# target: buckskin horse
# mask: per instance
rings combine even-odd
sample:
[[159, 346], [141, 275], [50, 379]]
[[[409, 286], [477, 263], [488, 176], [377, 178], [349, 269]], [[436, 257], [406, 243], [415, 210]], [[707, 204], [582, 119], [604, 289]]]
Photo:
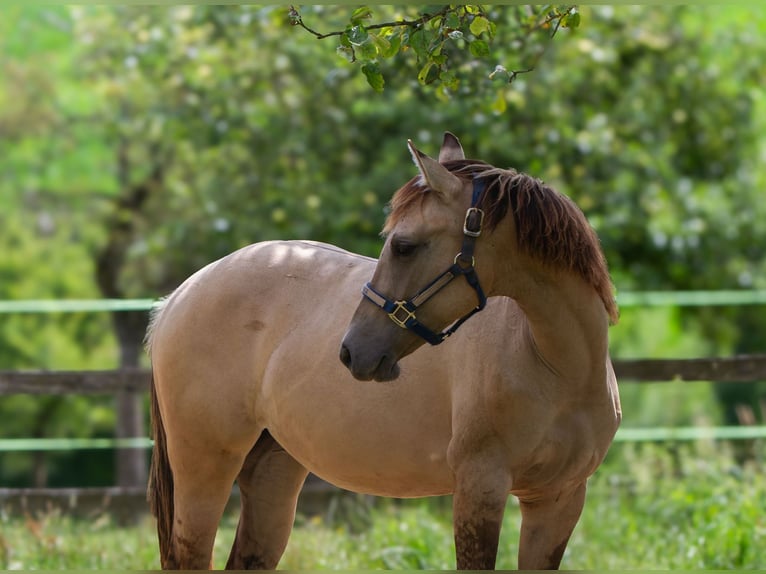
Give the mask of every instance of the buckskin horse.
[[344, 489], [388, 497], [420, 497], [452, 494], [456, 562], [459, 569], [494, 569], [503, 512], [509, 493], [518, 497], [522, 516], [518, 561], [520, 569], [557, 569], [583, 507], [587, 480], [603, 460], [621, 419], [618, 391], [608, 352], [607, 327], [618, 318], [608, 271], [596, 234], [572, 201], [530, 176], [466, 158], [457, 137], [447, 133], [436, 161], [407, 143], [420, 173], [395, 193], [384, 231], [385, 241], [379, 262], [316, 242], [278, 241], [253, 244], [208, 265], [188, 279], [155, 311], [146, 340], [152, 361], [151, 406], [154, 444], [148, 496], [157, 524], [162, 568], [210, 568], [215, 532], [235, 479], [241, 495], [241, 514], [226, 568], [276, 568], [288, 541], [302, 484], [309, 471]]

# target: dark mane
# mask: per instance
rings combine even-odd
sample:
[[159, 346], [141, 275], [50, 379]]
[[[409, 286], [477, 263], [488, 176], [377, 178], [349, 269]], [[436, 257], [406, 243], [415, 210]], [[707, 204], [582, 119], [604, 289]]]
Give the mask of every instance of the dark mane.
[[[578, 274], [597, 291], [602, 300], [611, 321], [617, 323], [618, 311], [606, 262], [598, 237], [579, 208], [574, 202], [537, 179], [512, 169], [499, 169], [477, 160], [458, 160], [445, 163], [446, 167], [457, 176], [469, 180], [478, 177], [486, 178], [486, 188], [479, 205], [485, 211], [485, 226], [493, 230], [510, 211], [513, 215], [519, 250], [555, 268], [567, 270]], [[422, 202], [429, 190], [417, 176], [404, 185], [393, 197], [390, 204], [391, 210], [384, 228], [384, 233], [388, 232], [413, 205]]]

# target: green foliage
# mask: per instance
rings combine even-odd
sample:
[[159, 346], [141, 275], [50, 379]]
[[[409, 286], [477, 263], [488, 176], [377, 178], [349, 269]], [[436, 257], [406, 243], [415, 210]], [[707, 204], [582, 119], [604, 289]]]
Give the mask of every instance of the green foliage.
[[[320, 34], [305, 23], [301, 13], [294, 7], [290, 6], [289, 19], [291, 25], [300, 27], [319, 39], [338, 37], [338, 54], [351, 63], [357, 62], [371, 87], [377, 92], [384, 90], [383, 62], [396, 59], [400, 76], [403, 68], [414, 74], [422, 87], [433, 86], [433, 93], [442, 100], [448, 100], [459, 91], [461, 80], [468, 80], [474, 93], [492, 88], [486, 80], [496, 76], [496, 72], [486, 75], [482, 82], [474, 72], [478, 66], [497, 70], [498, 66], [482, 62], [493, 58], [492, 45], [499, 27], [503, 25], [503, 39], [522, 46], [533, 45], [538, 53], [524, 56], [525, 70], [510, 71], [500, 65], [509, 84], [519, 73], [531, 72], [548, 43], [560, 28], [577, 28], [580, 23], [580, 14], [575, 6], [555, 5], [527, 6], [513, 10], [475, 5], [446, 5], [435, 11], [416, 7], [407, 7], [363, 6], [353, 10], [344, 29]], [[325, 19], [325, 7], [317, 7], [313, 12], [308, 8], [303, 10], [311, 20]]]
[[[655, 445], [624, 445], [598, 473], [592, 485], [584, 514], [568, 553], [577, 563], [577, 568], [592, 569], [759, 569], [764, 567], [760, 549], [764, 536], [762, 498], [759, 486], [763, 460], [743, 466], [737, 464], [731, 451], [725, 443], [699, 443], [695, 445], [662, 447]], [[578, 561], [575, 557], [595, 544], [602, 552]], [[629, 548], [630, 556], [621, 556]], [[603, 525], [609, 525], [607, 534]]]

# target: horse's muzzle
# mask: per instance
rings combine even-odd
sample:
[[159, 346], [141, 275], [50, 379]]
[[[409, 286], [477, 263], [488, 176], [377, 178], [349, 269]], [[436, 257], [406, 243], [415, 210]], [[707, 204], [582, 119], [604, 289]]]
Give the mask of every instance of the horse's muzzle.
[[350, 347], [346, 342], [346, 337], [344, 337], [339, 356], [340, 360], [357, 380], [365, 381], [374, 380], [378, 382], [384, 382], [394, 380], [399, 376], [400, 370], [398, 363], [395, 359], [385, 354], [379, 357], [365, 356], [364, 352], [352, 352]]

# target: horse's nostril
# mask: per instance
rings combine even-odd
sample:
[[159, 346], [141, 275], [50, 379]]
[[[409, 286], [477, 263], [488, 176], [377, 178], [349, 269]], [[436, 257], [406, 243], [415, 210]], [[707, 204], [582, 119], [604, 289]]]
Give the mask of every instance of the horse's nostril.
[[346, 367], [350, 368], [351, 362], [351, 353], [345, 344], [341, 346], [340, 355], [340, 360]]

